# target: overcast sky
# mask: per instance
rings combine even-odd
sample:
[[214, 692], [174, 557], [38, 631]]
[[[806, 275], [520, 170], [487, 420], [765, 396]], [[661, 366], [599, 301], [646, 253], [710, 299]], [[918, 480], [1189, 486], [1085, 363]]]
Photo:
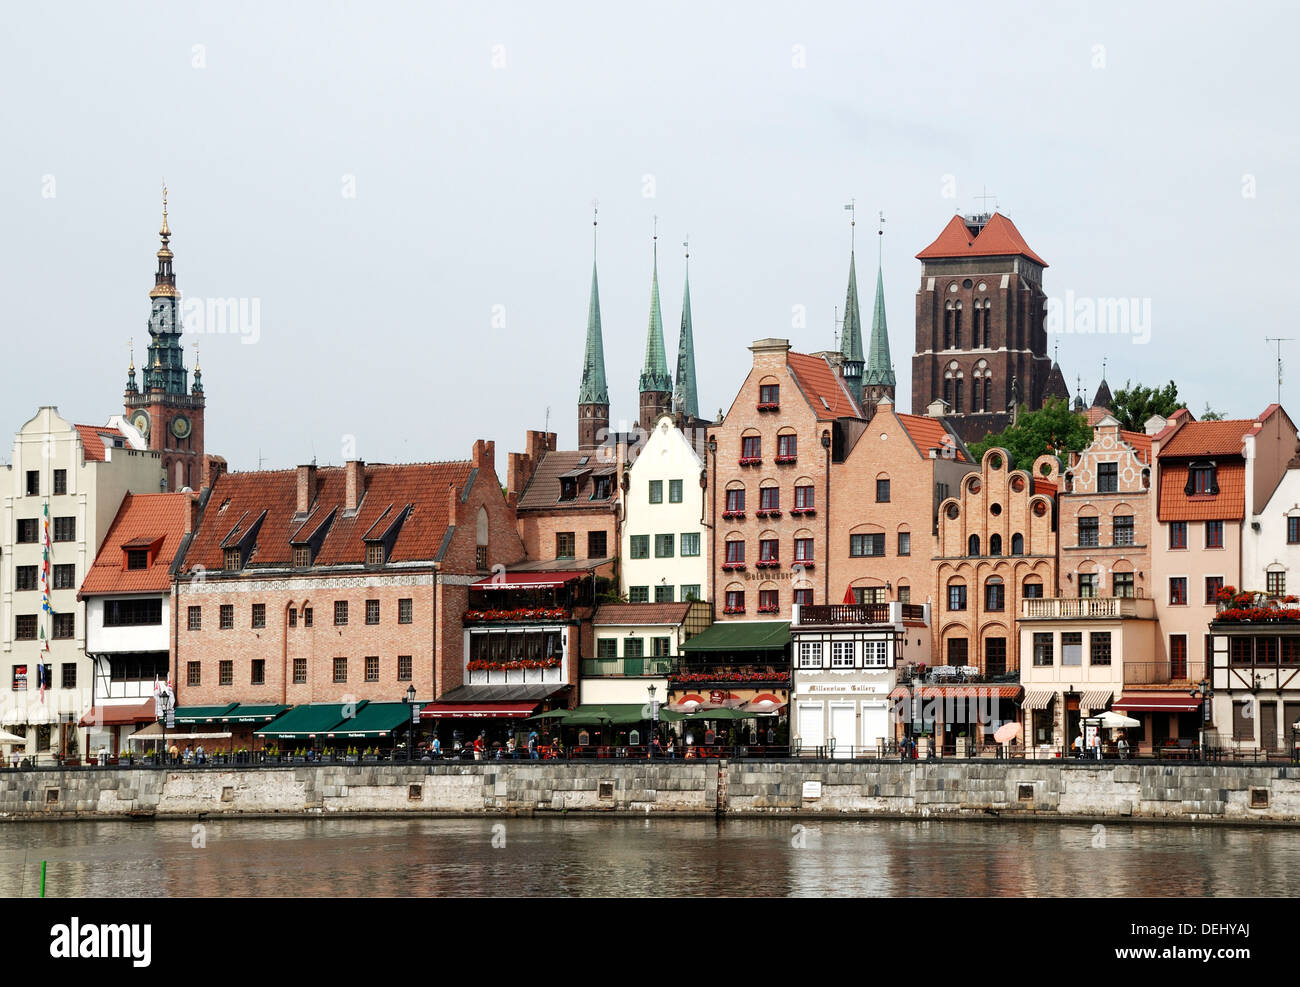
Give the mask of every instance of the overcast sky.
[[[859, 280], [866, 312], [874, 286], [877, 212], [884, 211], [883, 265], [900, 404], [908, 409], [919, 252], [957, 210], [975, 211], [985, 189], [1049, 265], [1044, 284], [1051, 298], [1150, 300], [1149, 334], [1060, 334], [1060, 361], [1072, 389], [1079, 374], [1090, 396], [1107, 356], [1110, 383], [1177, 381], [1188, 405], [1250, 417], [1275, 396], [1269, 336], [1293, 336], [1300, 204], [1294, 45], [1299, 18], [1281, 5], [978, 5], [724, 4], [133, 3], [9, 6], [0, 40], [0, 272], [5, 324], [0, 429], [14, 431], [44, 403], [83, 423], [121, 412], [130, 336], [142, 361], [165, 176], [178, 284], [185, 299], [243, 299], [248, 322], [186, 339], [188, 365], [199, 338], [207, 400], [207, 447], [240, 469], [342, 461], [354, 436], [355, 454], [372, 462], [467, 458], [474, 437], [495, 438], [501, 455], [547, 421], [572, 448], [591, 268], [591, 200], [600, 199], [599, 267], [606, 361], [615, 421], [634, 418], [649, 302], [652, 218], [657, 215], [668, 365], [674, 366], [688, 233], [701, 413], [728, 406], [749, 365], [751, 340], [779, 335], [803, 351], [830, 348], [848, 273], [848, 200], [858, 201]], [[1282, 403], [1300, 407], [1292, 374]]]

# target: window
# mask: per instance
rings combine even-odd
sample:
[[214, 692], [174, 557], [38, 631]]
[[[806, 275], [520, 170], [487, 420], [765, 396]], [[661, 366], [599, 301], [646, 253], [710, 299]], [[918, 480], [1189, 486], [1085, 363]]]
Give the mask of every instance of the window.
[[606, 557], [607, 553], [607, 532], [602, 530], [600, 531], [589, 531], [587, 535], [587, 558], [592, 559], [601, 559]]
[[1095, 516], [1078, 518], [1078, 545], [1084, 547], [1096, 547], [1099, 543], [1099, 519]]
[[263, 603], [254, 603], [251, 607], [251, 628], [265, 628], [266, 624], [266, 605]]
[[799, 668], [815, 669], [822, 667], [822, 643], [818, 641], [805, 642], [801, 641], [799, 645]]
[[571, 501], [576, 499], [577, 493], [577, 482], [576, 478], [565, 478], [561, 477], [561, 489], [559, 499], [561, 501]]
[[759, 595], [759, 605], [758, 609], [760, 613], [776, 613], [779, 609], [778, 590], [760, 590]]
[[779, 488], [774, 486], [766, 487], [760, 489], [760, 511], [774, 511], [780, 509], [779, 496]]
[[833, 641], [831, 645], [831, 668], [853, 668], [855, 659], [855, 650], [853, 641]]
[[669, 481], [669, 503], [683, 503], [683, 481], [680, 479], [673, 479]]
[[226, 571], [238, 571], [241, 567], [241, 554], [238, 547], [224, 549], [223, 554], [223, 569]]
[[1170, 549], [1187, 549], [1187, 522], [1183, 521], [1178, 521], [1170, 523], [1169, 534], [1169, 545]]
[[411, 624], [413, 621], [413, 600], [410, 598], [401, 598], [398, 602], [398, 620], [399, 624]]
[[663, 480], [649, 480], [649, 502], [652, 504], [659, 504], [663, 502]]
[[303, 612], [303, 626], [308, 628], [313, 626], [313, 607], [304, 607]]
[[655, 558], [670, 558], [674, 557], [674, 550], [675, 536], [672, 534], [655, 534]]
[[810, 562], [814, 561], [814, 538], [796, 538], [794, 541], [794, 560], [797, 562]]
[[1130, 515], [1118, 515], [1113, 518], [1113, 544], [1128, 546], [1134, 544], [1134, 517]]
[[593, 490], [589, 500], [604, 500], [609, 498], [612, 493], [612, 475], [597, 475], [592, 478]]
[[681, 534], [679, 544], [681, 557], [698, 557], [700, 554], [700, 536], [698, 532], [687, 532]]
[[779, 384], [765, 384], [760, 386], [760, 403], [774, 405], [779, 404]]
[[1205, 579], [1205, 604], [1210, 605], [1217, 603], [1217, 594], [1222, 589], [1224, 581], [1222, 576], [1207, 576]]
[[202, 610], [201, 606], [189, 606], [187, 609], [187, 629], [191, 631], [196, 631], [201, 630], [201, 622]]
[[1097, 595], [1097, 573], [1080, 573], [1078, 576], [1078, 592], [1079, 598], [1095, 598]]
[[56, 542], [70, 542], [76, 540], [76, 517], [55, 517], [53, 528], [53, 540]]
[[27, 470], [25, 477], [25, 492], [27, 496], [39, 496], [39, 471], [35, 470]]
[[884, 556], [884, 533], [878, 534], [851, 534], [850, 539], [850, 557], [857, 557]]
[[1015, 533], [1012, 537], [1011, 544], [1011, 556], [1020, 556], [1024, 555], [1024, 542], [1023, 535], [1019, 533]]
[[67, 469], [55, 469], [53, 472], [53, 495], [67, 495]]
[[986, 584], [985, 589], [985, 611], [1000, 612], [1005, 609], [1005, 588], [1000, 578], [992, 576]]
[[397, 676], [398, 681], [410, 681], [412, 678], [412, 656], [407, 655], [403, 656], [398, 655], [397, 664], [398, 669]]
[[106, 627], [127, 626], [160, 626], [162, 622], [162, 599], [145, 599], [105, 600], [103, 621]]
[[26, 691], [28, 687], [27, 676], [27, 665], [12, 665], [12, 683], [11, 687], [13, 691]]
[[987, 675], [1003, 675], [1007, 673], [1006, 650], [1006, 637], [986, 637], [984, 646], [985, 671]]
[[132, 571], [144, 570], [148, 568], [149, 562], [149, 554], [147, 549], [130, 549], [126, 551], [127, 570]]
[[37, 543], [38, 539], [38, 521], [34, 518], [20, 519], [17, 522], [17, 528], [16, 543]]
[[743, 590], [730, 590], [726, 592], [725, 603], [725, 612], [730, 613], [742, 613], [745, 609], [745, 594]]
[[689, 602], [701, 599], [701, 586], [698, 584], [683, 584], [680, 588], [680, 602]]
[[630, 557], [633, 559], [645, 559], [649, 558], [649, 535], [630, 535]]
[[307, 681], [307, 660], [304, 658], [293, 658], [292, 680], [294, 684], [305, 684]]
[[334, 626], [340, 626], [347, 625], [348, 621], [348, 610], [349, 608], [348, 601], [334, 601]]
[[1061, 635], [1061, 666], [1082, 666], [1082, 632], [1063, 631]]
[[1134, 574], [1131, 572], [1117, 572], [1112, 575], [1113, 589], [1113, 595], [1117, 597], [1128, 598], [1133, 598], [1135, 594]]
[[250, 678], [250, 685], [265, 685], [265, 659], [254, 659], [251, 661]]
[[219, 660], [219, 686], [233, 686], [233, 660]]
[[197, 661], [189, 661], [187, 664], [187, 685], [192, 687], [201, 685], [201, 662]]
[[661, 584], [655, 586], [654, 602], [659, 603], [672, 603], [674, 598], [674, 586]]
[[616, 638], [603, 638], [597, 640], [597, 653], [596, 657], [600, 659], [616, 659], [618, 656], [618, 642]]
[[795, 497], [794, 504], [796, 509], [801, 510], [812, 510], [815, 506], [814, 494], [815, 488], [811, 485], [803, 485], [794, 487], [794, 493]]
[[380, 622], [380, 601], [376, 599], [367, 599], [365, 605], [365, 623], [368, 625], [378, 625]]
[[743, 512], [745, 509], [745, 492], [744, 488], [734, 488], [726, 491], [726, 504], [725, 508], [726, 512], [731, 513]]
[[732, 540], [726, 542], [726, 562], [734, 564], [743, 564], [745, 561], [745, 543], [741, 540]]
[[1025, 599], [1039, 599], [1043, 598], [1043, 586], [1041, 582], [1026, 580], [1022, 586], [1022, 597]]
[[885, 587], [853, 587], [852, 590], [855, 603], [860, 605], [865, 604], [877, 604], [887, 602], [886, 591]]
[[385, 564], [386, 560], [386, 550], [385, 545], [381, 542], [368, 542], [366, 545], [366, 556], [365, 561], [366, 565], [375, 566], [380, 566]]
[[304, 546], [295, 546], [293, 549], [293, 558], [292, 563], [295, 568], [305, 568], [311, 566], [311, 552], [310, 547]]
[[793, 593], [793, 603], [802, 606], [808, 606], [813, 604], [813, 590], [804, 588], [802, 589], [795, 589]]
[[575, 532], [556, 532], [556, 555], [557, 559], [570, 559], [575, 558], [576, 548], [576, 536]]
[[61, 687], [67, 689], [75, 689], [77, 686], [77, 667], [75, 663], [70, 662], [62, 663], [61, 670]]
[[1282, 596], [1285, 592], [1285, 578], [1286, 574], [1284, 570], [1266, 572], [1266, 591], [1268, 595], [1275, 596]]
[[967, 587], [963, 584], [955, 583], [948, 586], [948, 610], [953, 611], [964, 611], [967, 607]]
[[947, 655], [946, 659], [949, 666], [964, 666], [969, 664], [969, 641], [965, 638], [949, 638], [947, 644]]
[[649, 590], [648, 586], [631, 586], [629, 589], [629, 600], [633, 603], [644, 603], [649, 602]]
[[1052, 633], [1033, 633], [1033, 665], [1039, 667], [1052, 666], [1054, 662], [1054, 638]]
[[900, 585], [897, 589], [897, 601], [904, 604], [909, 604], [911, 599], [910, 594], [910, 586], [904, 585]]
[[53, 566], [53, 589], [76, 589], [76, 564], [68, 564], [57, 564]]
[[335, 657], [333, 660], [333, 683], [346, 683], [347, 679], [347, 657]]
[[990, 556], [1002, 556], [1002, 539], [1000, 534], [994, 533], [989, 537], [989, 552]]
[[1187, 605], [1187, 577], [1171, 577], [1169, 581], [1169, 601], [1170, 605]]
[[881, 503], [886, 503], [890, 501], [890, 483], [889, 479], [876, 479], [876, 502]]
[[[52, 637], [57, 640], [65, 640], [72, 639], [75, 634], [75, 613], [57, 613], [53, 615]], [[160, 605], [162, 601], [157, 601]]]
[[906, 556], [910, 555], [910, 532], [903, 531], [898, 533], [897, 538], [897, 554], [901, 556]]
[[1104, 462], [1099, 464], [1098, 493], [1113, 493], [1118, 491], [1118, 462]]
[[978, 534], [971, 534], [968, 539], [968, 555], [975, 557], [980, 556], [980, 538]]
[[38, 584], [37, 569], [36, 565], [21, 565], [15, 567], [15, 589], [21, 591], [36, 590]]
[[1109, 666], [1112, 662], [1111, 632], [1095, 632], [1090, 632], [1090, 664], [1096, 666], [1100, 665]]
[[1185, 493], [1192, 495], [1213, 495], [1219, 493], [1216, 479], [1214, 467], [1193, 465], [1189, 470], [1188, 482], [1185, 487]]
[[661, 658], [669, 657], [671, 652], [671, 638], [667, 637], [656, 637], [652, 639], [652, 657]]
[[778, 436], [777, 458], [792, 460], [796, 458], [797, 454], [797, 435], [793, 434], [782, 434]]
[[475, 561], [476, 569], [485, 571], [488, 567], [488, 547], [485, 545], [477, 545], [475, 552]]
[[759, 562], [774, 562], [779, 560], [779, 539], [761, 539], [759, 542], [760, 553]]
[[644, 639], [639, 637], [628, 637], [624, 639], [624, 658], [640, 658], [644, 657]]
[[1224, 543], [1223, 536], [1224, 528], [1222, 520], [1205, 521], [1205, 547], [1208, 549], [1216, 549], [1223, 548]]
[[1170, 673], [1171, 679], [1187, 679], [1187, 657], [1188, 651], [1187, 638], [1186, 634], [1170, 635]]
[[378, 656], [367, 656], [365, 659], [365, 667], [364, 674], [366, 682], [379, 682], [379, 660]]
[[1296, 544], [1300, 543], [1300, 516], [1288, 516], [1286, 519], [1287, 544]]
[[298, 621], [298, 611], [296, 607], [290, 607], [288, 610], [288, 625], [291, 629], [297, 627]]
[[888, 643], [883, 640], [869, 640], [863, 642], [863, 667], [887, 667], [889, 654]]
[[742, 458], [749, 459], [757, 459], [761, 458], [761, 436], [744, 436], [742, 439]]

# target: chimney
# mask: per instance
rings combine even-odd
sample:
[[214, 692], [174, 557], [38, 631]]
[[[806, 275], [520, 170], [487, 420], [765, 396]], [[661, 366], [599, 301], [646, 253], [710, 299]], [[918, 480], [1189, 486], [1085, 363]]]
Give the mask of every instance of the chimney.
[[315, 498], [317, 473], [316, 463], [297, 466], [297, 500], [296, 509], [299, 514], [308, 513]]
[[459, 492], [455, 484], [448, 484], [448, 525], [454, 525], [457, 523], [458, 507], [460, 496]]
[[930, 417], [945, 417], [948, 406], [941, 398], [937, 398], [929, 404], [926, 409], [926, 415]]
[[495, 471], [494, 457], [495, 441], [475, 440], [472, 456], [472, 464], [474, 468]]
[[199, 510], [199, 503], [200, 495], [197, 493], [186, 494], [186, 505], [184, 533], [188, 534], [194, 531], [197, 526], [197, 522]]
[[200, 489], [207, 489], [214, 485], [218, 477], [227, 472], [227, 464], [223, 457], [212, 455], [205, 455], [203, 459]]
[[778, 338], [766, 338], [755, 341], [749, 348], [754, 355], [754, 361], [753, 365], [755, 369], [761, 368], [771, 371], [786, 367], [788, 362], [787, 355], [791, 348], [789, 340]]
[[344, 509], [351, 512], [356, 510], [365, 492], [364, 462], [360, 460], [351, 460], [345, 464], [345, 498]]

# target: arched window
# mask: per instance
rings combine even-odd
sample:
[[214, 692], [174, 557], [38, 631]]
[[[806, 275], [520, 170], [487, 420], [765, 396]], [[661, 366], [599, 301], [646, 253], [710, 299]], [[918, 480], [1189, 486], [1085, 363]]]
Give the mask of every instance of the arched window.
[[954, 400], [952, 408], [954, 413], [962, 413], [962, 387], [963, 381], [959, 378], [955, 381], [954, 390]]
[[944, 334], [944, 338], [943, 349], [952, 349], [952, 322], [953, 316], [952, 303], [948, 302], [945, 307], [944, 314], [944, 324], [943, 328]]
[[990, 401], [991, 389], [991, 379], [987, 371], [983, 379], [983, 410], [988, 413], [991, 409]]
[[1011, 556], [1020, 556], [1024, 554], [1024, 542], [1023, 535], [1019, 533], [1012, 534], [1011, 545]]
[[968, 539], [968, 556], [980, 556], [980, 537], [976, 534], [971, 534]]
[[996, 533], [990, 536], [989, 543], [989, 554], [992, 556], [1002, 556], [1002, 540], [1001, 535]]
[[952, 405], [952, 378], [945, 378], [943, 386], [943, 399], [950, 409]]
[[977, 300], [972, 315], [972, 331], [973, 335], [972, 344], [972, 348], [980, 348], [981, 344], [981, 309]]
[[959, 349], [962, 348], [961, 331], [962, 333], [962, 303], [957, 301], [953, 315], [953, 337], [955, 348]]

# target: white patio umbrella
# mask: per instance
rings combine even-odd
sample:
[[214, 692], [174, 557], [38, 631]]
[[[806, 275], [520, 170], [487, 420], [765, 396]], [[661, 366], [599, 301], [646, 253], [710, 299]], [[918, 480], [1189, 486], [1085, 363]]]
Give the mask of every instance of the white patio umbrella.
[[1140, 721], [1111, 710], [1108, 710], [1097, 716], [1101, 723], [1102, 727], [1115, 729], [1126, 728], [1134, 728], [1142, 726]]
[[0, 744], [26, 743], [26, 738], [18, 736], [7, 731], [0, 730]]

